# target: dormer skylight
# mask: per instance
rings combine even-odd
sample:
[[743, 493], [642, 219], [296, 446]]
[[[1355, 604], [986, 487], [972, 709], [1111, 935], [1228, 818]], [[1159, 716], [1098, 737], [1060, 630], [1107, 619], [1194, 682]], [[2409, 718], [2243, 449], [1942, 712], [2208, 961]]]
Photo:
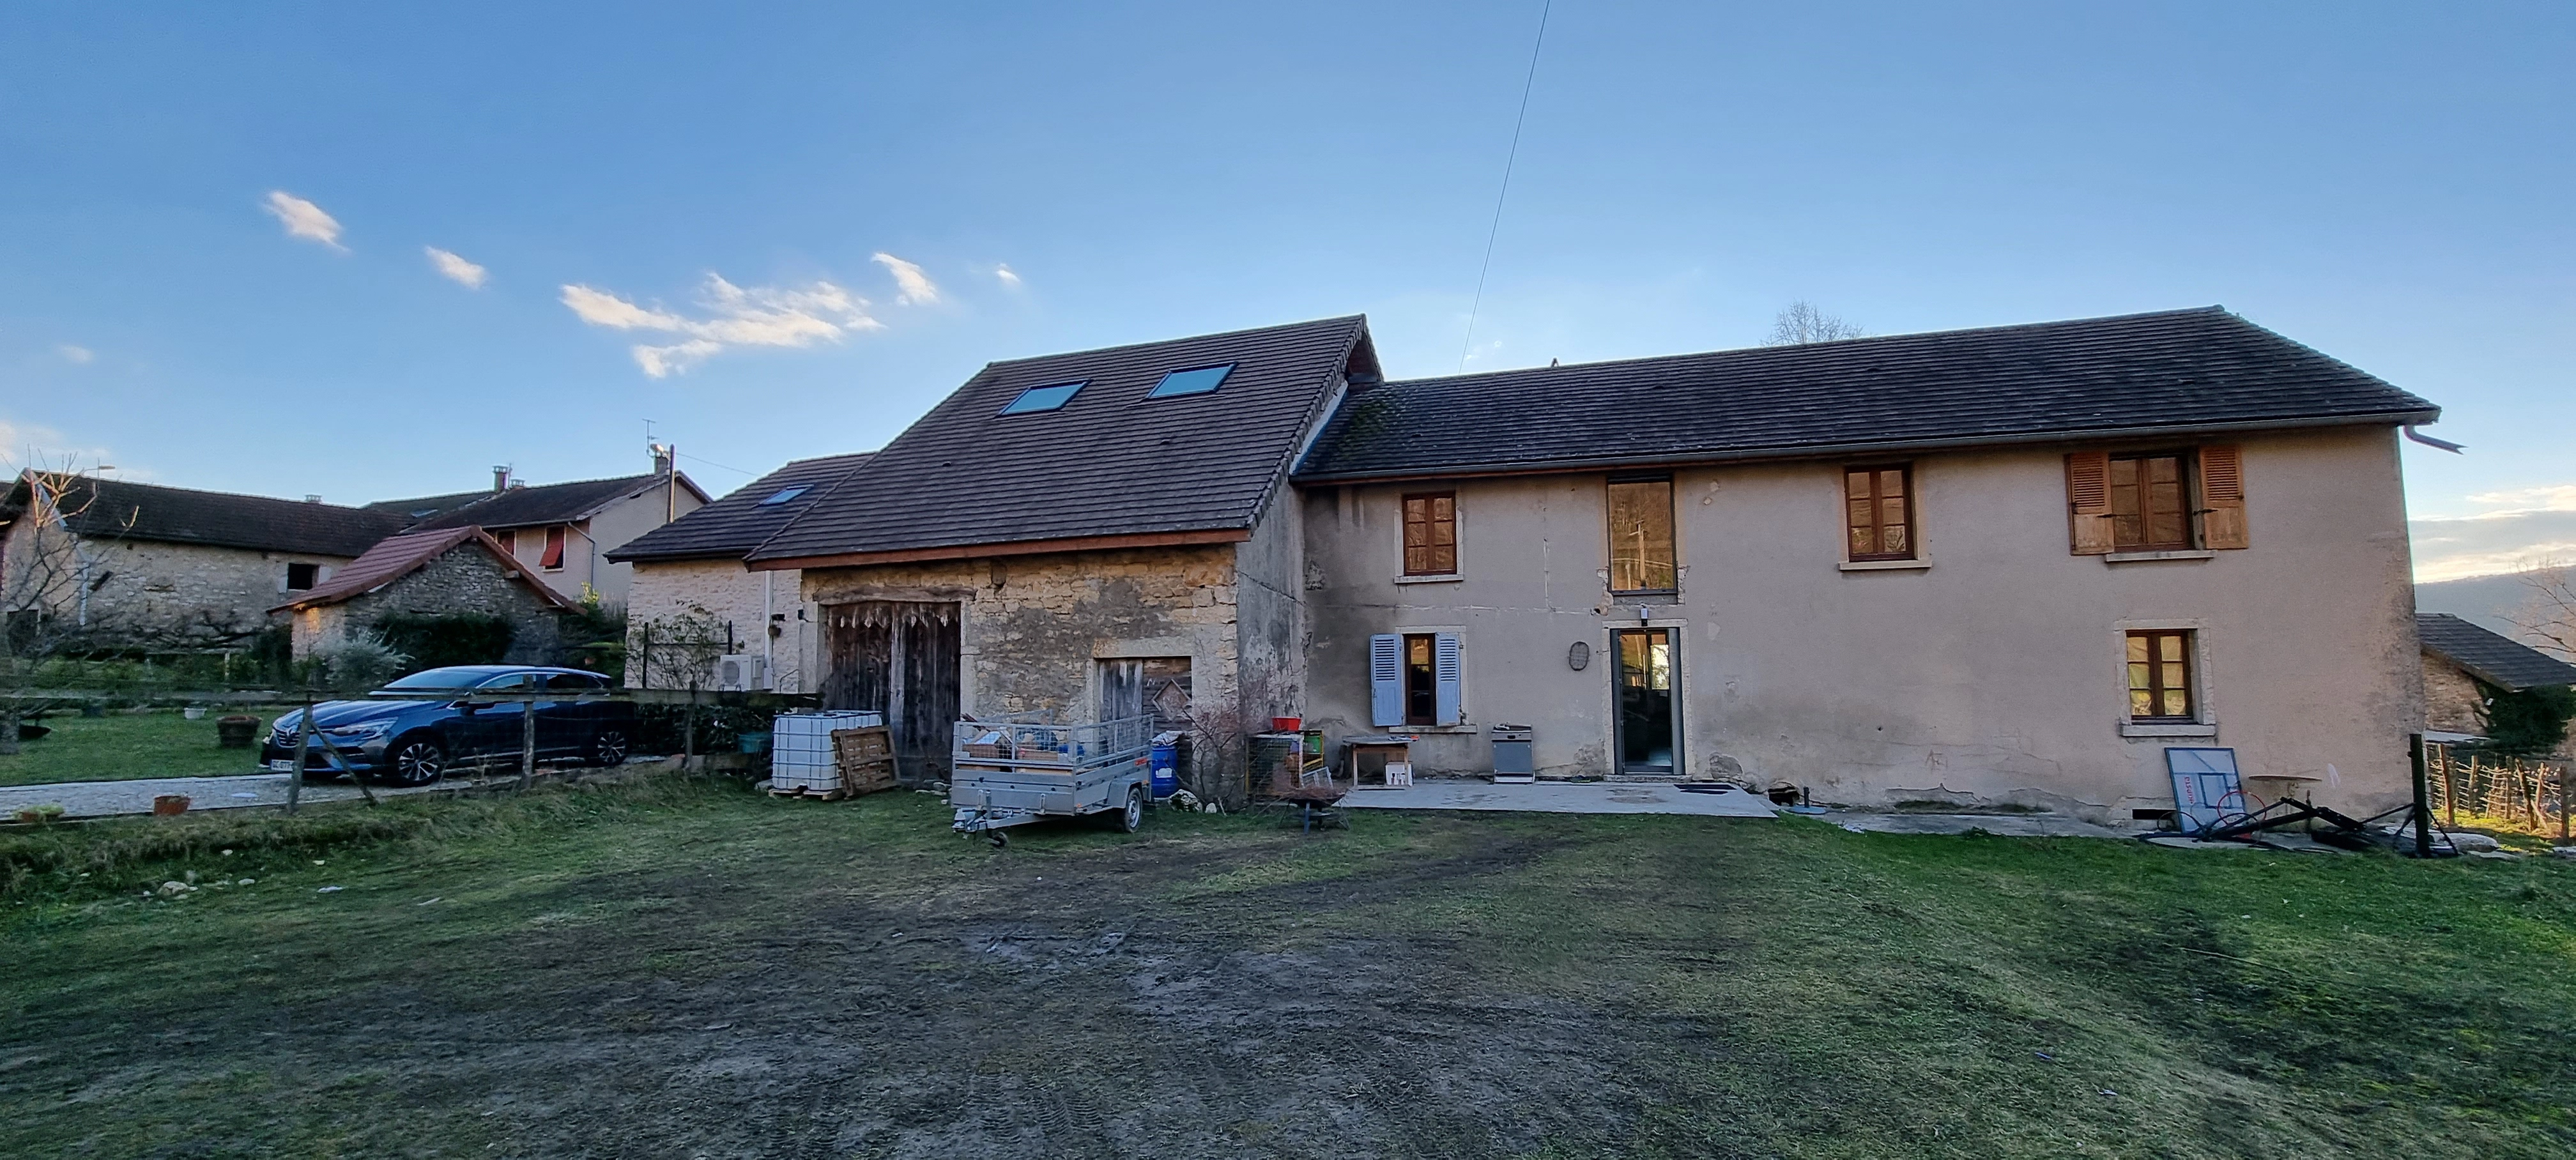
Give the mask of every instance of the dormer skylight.
[[1004, 416], [1057, 410], [1066, 405], [1088, 381], [1084, 380], [1069, 383], [1032, 387], [1025, 390], [999, 413]]
[[1146, 398], [1153, 399], [1208, 393], [1216, 390], [1235, 367], [1230, 363], [1215, 366], [1168, 372]]
[[761, 500], [757, 506], [768, 506], [786, 503], [804, 494], [810, 488], [801, 485], [783, 488], [775, 493]]

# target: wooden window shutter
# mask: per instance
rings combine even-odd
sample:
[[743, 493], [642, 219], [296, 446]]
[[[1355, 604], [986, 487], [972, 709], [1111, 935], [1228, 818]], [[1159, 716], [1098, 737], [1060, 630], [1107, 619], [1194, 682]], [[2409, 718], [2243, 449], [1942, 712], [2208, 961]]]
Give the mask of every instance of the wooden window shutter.
[[2114, 549], [2109, 456], [2107, 452], [2091, 451], [2068, 454], [2066, 458], [2066, 471], [2070, 516], [2070, 552], [2079, 555], [2110, 554]]
[[1374, 725], [1382, 727], [1401, 726], [1404, 722], [1403, 690], [1401, 657], [1402, 639], [1398, 634], [1376, 634], [1371, 637], [1370, 652], [1371, 718]]
[[2200, 482], [2202, 548], [2210, 549], [2245, 549], [2251, 543], [2246, 515], [2241, 452], [2238, 445], [2212, 445], [2201, 448], [2198, 455]]
[[1459, 724], [1461, 719], [1461, 693], [1462, 677], [1458, 636], [1443, 633], [1435, 635], [1435, 724], [1445, 726]]

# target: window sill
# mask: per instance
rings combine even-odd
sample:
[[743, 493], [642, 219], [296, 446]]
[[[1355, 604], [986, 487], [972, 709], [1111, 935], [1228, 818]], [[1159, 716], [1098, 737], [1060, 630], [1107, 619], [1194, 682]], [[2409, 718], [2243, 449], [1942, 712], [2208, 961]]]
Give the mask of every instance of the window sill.
[[1847, 572], [1873, 571], [1927, 570], [1933, 565], [1928, 560], [1912, 559], [1908, 560], [1878, 560], [1846, 561], [1838, 563], [1838, 569]]
[[2116, 552], [2104, 555], [2102, 559], [2108, 564], [2168, 561], [2201, 561], [2215, 559], [2215, 550], [2172, 550], [2165, 551]]
[[1456, 725], [1414, 725], [1371, 727], [1387, 735], [1399, 737], [1414, 737], [1444, 735], [1474, 735], [1480, 732], [1480, 726], [1473, 723], [1461, 723]]
[[2217, 736], [2218, 728], [2215, 724], [2197, 723], [2154, 723], [2122, 722], [2120, 729], [2121, 736], [2129, 738], [2208, 738]]
[[1464, 581], [1461, 574], [1451, 573], [1432, 575], [1404, 575], [1396, 577], [1394, 582], [1400, 585], [1411, 584], [1455, 583]]

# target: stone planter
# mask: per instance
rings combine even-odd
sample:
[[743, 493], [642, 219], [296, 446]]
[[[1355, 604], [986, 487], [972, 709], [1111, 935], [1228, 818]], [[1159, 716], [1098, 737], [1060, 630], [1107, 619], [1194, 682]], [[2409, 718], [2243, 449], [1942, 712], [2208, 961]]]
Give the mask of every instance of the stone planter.
[[220, 748], [243, 749], [251, 748], [256, 740], [258, 729], [262, 723], [259, 717], [245, 715], [233, 715], [218, 719], [217, 726]]

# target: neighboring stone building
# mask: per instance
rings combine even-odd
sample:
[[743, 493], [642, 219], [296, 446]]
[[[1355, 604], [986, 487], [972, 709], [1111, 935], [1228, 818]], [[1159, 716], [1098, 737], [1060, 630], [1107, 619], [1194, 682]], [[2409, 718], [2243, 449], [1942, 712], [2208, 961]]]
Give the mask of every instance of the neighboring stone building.
[[711, 678], [704, 665], [708, 645], [693, 638], [721, 639], [729, 652], [762, 656], [769, 689], [782, 692], [811, 692], [819, 672], [820, 608], [803, 596], [797, 570], [750, 572], [742, 558], [869, 458], [860, 453], [794, 461], [730, 494], [607, 553], [607, 559], [633, 568], [627, 598], [629, 641], [625, 678], [628, 686], [674, 688], [706, 685]]
[[1273, 714], [1301, 716], [1335, 736], [1402, 731], [1426, 775], [1490, 771], [1490, 727], [1531, 725], [1541, 774], [1790, 782], [1831, 801], [2026, 804], [2114, 822], [2171, 809], [2167, 747], [2230, 746], [2249, 776], [2317, 777], [2319, 801], [2372, 812], [2407, 792], [2406, 734], [2423, 712], [2396, 430], [2439, 417], [2431, 403], [2219, 310], [2211, 309], [1383, 383], [1361, 318], [991, 364], [748, 556], [752, 569], [797, 569], [825, 624], [820, 691], [828, 705], [890, 710], [911, 773], [935, 772], [957, 714], [1120, 715], [1169, 705], [1202, 734], [1236, 735]]
[[754, 570], [801, 570], [804, 597], [821, 606], [823, 704], [888, 711], [906, 776], [938, 776], [946, 767], [950, 727], [962, 712], [984, 717], [1037, 711], [1084, 719], [1150, 714], [1226, 739], [1295, 707], [1304, 682], [1303, 539], [1285, 475], [1347, 384], [1379, 376], [1364, 319], [1349, 317], [1273, 328], [990, 364], [748, 556]]
[[493, 538], [473, 526], [392, 536], [375, 545], [324, 584], [274, 608], [292, 625], [293, 656], [304, 659], [316, 647], [362, 629], [374, 628], [390, 616], [439, 617], [468, 613], [501, 617], [512, 625], [512, 642], [502, 663], [561, 664], [564, 618], [576, 605], [536, 579]]
[[110, 642], [164, 648], [219, 648], [238, 645], [268, 624], [267, 610], [284, 596], [315, 588], [404, 523], [391, 513], [320, 503], [176, 488], [83, 476], [28, 472], [16, 479], [0, 506], [0, 595], [15, 615], [43, 615], [65, 623], [93, 628]]
[[610, 559], [607, 553], [710, 502], [706, 494], [684, 474], [673, 469], [669, 455], [659, 455], [653, 472], [634, 476], [530, 486], [511, 480], [508, 468], [495, 468], [495, 485], [491, 491], [380, 501], [370, 508], [402, 516], [411, 532], [473, 527], [483, 528], [536, 578], [568, 600], [579, 601], [593, 594], [608, 606], [627, 603], [632, 565]]
[[2421, 649], [2425, 703], [2423, 725], [2429, 740], [2452, 743], [2480, 740], [2487, 734], [2487, 701], [2498, 693], [2516, 693], [2535, 688], [2576, 685], [2576, 667], [2451, 614], [2419, 613], [2416, 618]]

